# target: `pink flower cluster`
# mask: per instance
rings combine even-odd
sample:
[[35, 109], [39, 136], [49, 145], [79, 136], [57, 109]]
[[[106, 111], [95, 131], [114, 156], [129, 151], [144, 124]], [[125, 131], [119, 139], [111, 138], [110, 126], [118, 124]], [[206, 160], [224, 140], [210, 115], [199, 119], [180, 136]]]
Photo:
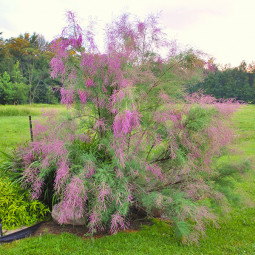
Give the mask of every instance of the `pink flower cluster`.
[[51, 62], [50, 60], [50, 65], [52, 69], [51, 76], [51, 78], [55, 79], [56, 78], [60, 75], [63, 79], [63, 75], [65, 74], [65, 69], [64, 64], [61, 59], [57, 58], [52, 58]]
[[122, 216], [117, 212], [112, 216], [111, 225], [111, 233], [117, 233], [118, 231], [127, 229], [128, 225], [127, 225], [123, 216]]
[[83, 91], [80, 89], [79, 88], [78, 93], [81, 104], [86, 104], [87, 101], [89, 97], [90, 93], [87, 91]]
[[125, 135], [129, 133], [131, 133], [132, 130], [138, 127], [140, 127], [140, 114], [136, 111], [131, 112], [128, 110], [121, 113], [119, 113], [115, 118], [113, 125], [113, 131], [115, 136], [120, 136]]
[[72, 177], [71, 181], [67, 186], [64, 193], [64, 198], [59, 205], [61, 209], [60, 212], [60, 224], [66, 223], [69, 219], [78, 219], [76, 220], [83, 218], [85, 213], [85, 203], [88, 198], [87, 195], [84, 185], [83, 181], [77, 176], [73, 176], [75, 177]]
[[74, 89], [69, 89], [61, 88], [60, 93], [61, 91], [61, 104], [66, 104], [68, 108], [69, 107], [72, 105], [74, 98], [74, 93], [75, 93]]
[[88, 88], [94, 86], [94, 84], [93, 79], [87, 79], [85, 83]]

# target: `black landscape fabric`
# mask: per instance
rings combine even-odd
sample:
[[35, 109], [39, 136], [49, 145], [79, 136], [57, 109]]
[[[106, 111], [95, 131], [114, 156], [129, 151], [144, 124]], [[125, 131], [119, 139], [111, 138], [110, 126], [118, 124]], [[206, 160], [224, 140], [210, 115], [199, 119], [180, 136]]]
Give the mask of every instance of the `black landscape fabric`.
[[12, 241], [24, 238], [29, 236], [35, 232], [41, 224], [43, 222], [41, 222], [27, 228], [5, 236], [1, 237], [0, 238], [0, 243], [8, 242], [12, 242]]

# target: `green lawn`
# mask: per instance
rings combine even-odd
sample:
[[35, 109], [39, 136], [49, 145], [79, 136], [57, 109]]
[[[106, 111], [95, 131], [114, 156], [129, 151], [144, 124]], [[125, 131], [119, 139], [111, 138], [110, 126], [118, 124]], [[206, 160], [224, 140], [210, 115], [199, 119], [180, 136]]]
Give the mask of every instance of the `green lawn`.
[[[108, 236], [97, 239], [83, 239], [74, 235], [68, 234], [64, 234], [57, 236], [49, 234], [39, 237], [29, 238], [0, 246], [0, 254], [63, 254], [189, 254], [255, 254], [255, 182], [254, 169], [244, 176], [244, 181], [237, 185], [238, 192], [242, 193], [247, 203], [239, 208], [234, 208], [231, 212], [220, 219], [220, 228], [216, 228], [212, 226], [208, 227], [207, 232], [207, 237], [203, 238], [198, 245], [184, 246], [177, 241], [174, 235], [172, 228], [164, 223], [155, 221], [154, 225], [150, 227], [144, 227], [140, 232], [126, 233], [122, 232], [112, 236]], [[218, 162], [227, 161], [231, 162], [247, 157], [255, 159], [255, 106], [249, 105], [239, 110], [235, 115], [234, 120], [235, 126], [238, 130], [238, 136], [234, 145], [232, 146], [235, 150], [234, 155], [222, 157]], [[6, 117], [0, 117], [1, 124], [5, 120], [5, 128], [10, 131], [6, 131], [1, 128], [1, 135], [7, 135], [7, 132], [11, 133], [16, 131], [15, 136], [19, 139], [20, 135], [25, 133], [28, 128], [21, 125], [28, 125], [28, 119], [16, 119], [16, 121]], [[8, 146], [15, 143], [9, 140]], [[0, 146], [4, 146], [1, 139]], [[30, 137], [28, 132], [26, 138]]]
[[255, 106], [253, 105], [248, 105], [243, 109], [241, 110], [236, 113], [234, 118], [234, 122], [236, 126], [239, 130], [239, 135], [240, 137], [238, 142], [238, 146], [242, 149], [247, 156], [253, 157], [254, 160], [255, 158]]

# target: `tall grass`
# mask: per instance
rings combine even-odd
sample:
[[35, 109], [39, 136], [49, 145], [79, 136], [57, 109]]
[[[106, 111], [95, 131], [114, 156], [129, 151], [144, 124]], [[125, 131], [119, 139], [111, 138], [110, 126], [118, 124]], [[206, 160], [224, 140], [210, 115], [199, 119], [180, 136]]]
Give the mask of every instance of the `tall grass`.
[[64, 111], [66, 110], [65, 106], [61, 105], [57, 105], [39, 104], [34, 104], [30, 105], [0, 105], [0, 116], [27, 116], [31, 115], [32, 116], [36, 116], [41, 115], [43, 111], [48, 110], [54, 109], [60, 111]]

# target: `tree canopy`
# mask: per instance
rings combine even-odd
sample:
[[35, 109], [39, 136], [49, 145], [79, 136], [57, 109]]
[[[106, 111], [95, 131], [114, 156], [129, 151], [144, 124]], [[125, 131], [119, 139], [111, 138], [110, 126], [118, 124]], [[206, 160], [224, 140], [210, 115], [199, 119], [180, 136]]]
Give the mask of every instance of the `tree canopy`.
[[191, 93], [199, 90], [203, 90], [205, 94], [210, 94], [217, 98], [235, 98], [238, 100], [242, 100], [248, 103], [255, 103], [255, 83], [254, 78], [255, 72], [253, 67], [251, 64], [248, 68], [245, 62], [242, 62], [239, 67], [231, 68], [227, 68], [223, 70], [218, 70], [218, 69], [214, 72], [210, 72], [206, 78], [202, 81], [197, 83], [188, 83], [188, 89]]
[[[31, 35], [27, 33], [16, 38], [12, 38], [4, 40], [0, 37], [0, 75], [8, 74], [10, 78], [9, 82], [9, 86], [15, 86], [15, 72], [17, 72], [16, 66], [18, 66], [24, 87], [23, 99], [16, 101], [16, 103], [52, 103], [57, 102], [57, 99], [53, 92], [55, 86], [59, 86], [59, 82], [51, 80], [48, 70], [49, 68], [49, 62], [53, 55], [53, 54], [50, 50], [49, 45], [41, 35], [34, 33]], [[0, 102], [2, 104], [11, 104], [15, 102], [7, 97], [5, 100]]]

